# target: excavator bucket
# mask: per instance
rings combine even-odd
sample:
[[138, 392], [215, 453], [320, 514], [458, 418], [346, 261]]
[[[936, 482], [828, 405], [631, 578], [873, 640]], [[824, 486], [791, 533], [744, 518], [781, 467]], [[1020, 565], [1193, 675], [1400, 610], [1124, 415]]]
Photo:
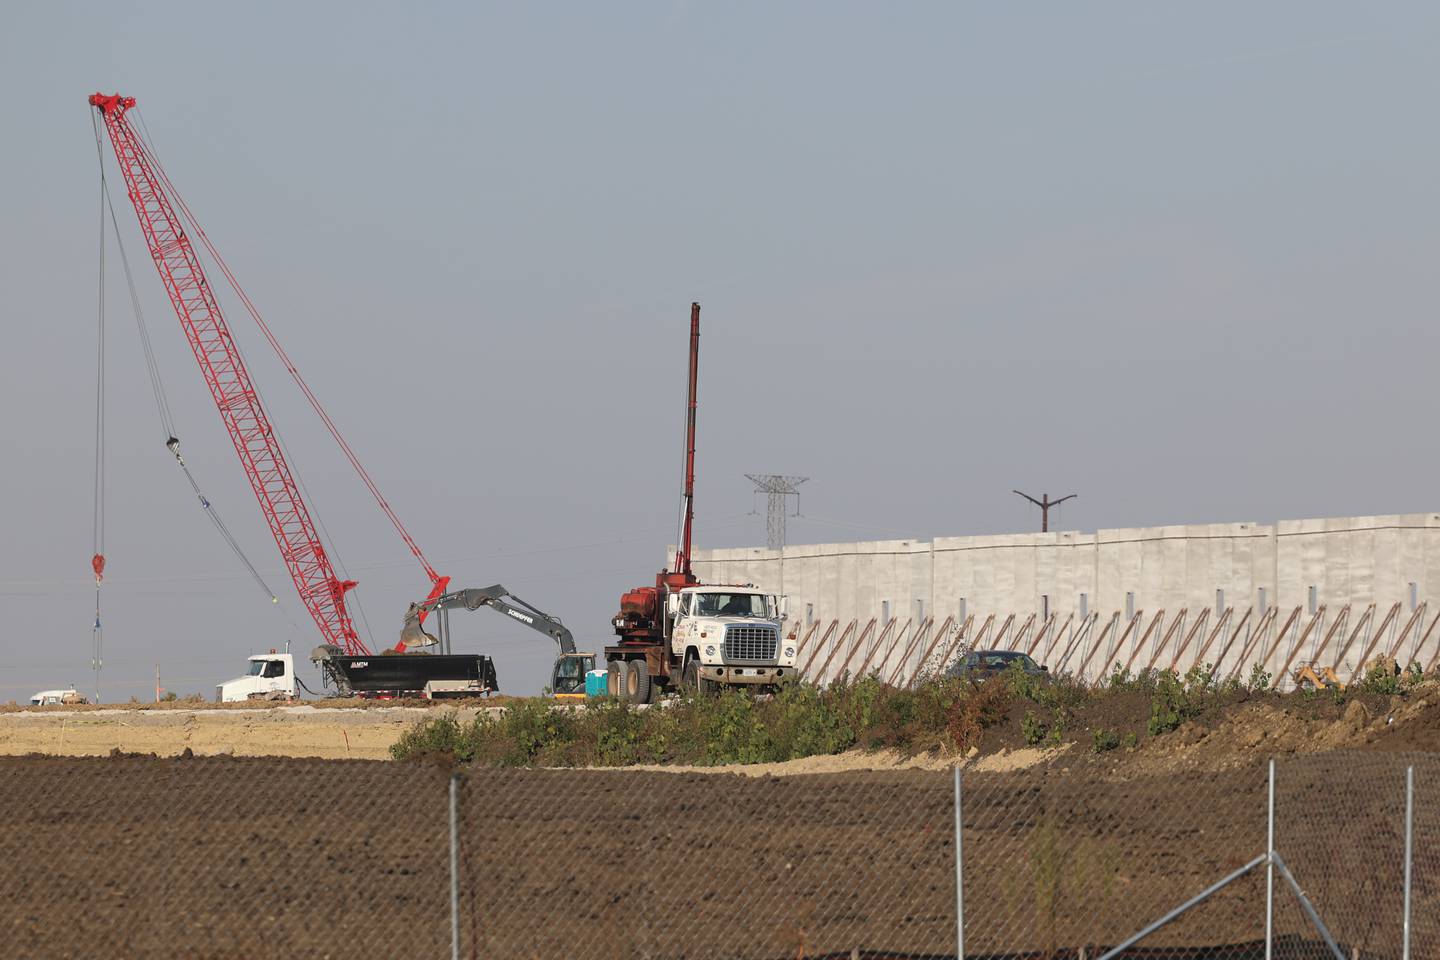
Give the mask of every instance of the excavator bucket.
[[411, 648], [438, 644], [438, 639], [424, 630], [420, 620], [420, 609], [418, 604], [412, 604], [404, 617], [404, 623], [400, 636], [400, 640], [406, 648]]

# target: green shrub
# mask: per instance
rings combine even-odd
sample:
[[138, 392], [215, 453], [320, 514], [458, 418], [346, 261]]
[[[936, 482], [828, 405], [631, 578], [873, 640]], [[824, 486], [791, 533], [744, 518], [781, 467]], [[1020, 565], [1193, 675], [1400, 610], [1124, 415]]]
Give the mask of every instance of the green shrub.
[[1033, 711], [1027, 710], [1021, 720], [1021, 728], [1022, 736], [1026, 744], [1035, 745], [1045, 738], [1046, 728]]
[[1097, 754], [1115, 750], [1121, 745], [1121, 737], [1114, 731], [1103, 729], [1095, 729], [1093, 733], [1093, 740], [1092, 751]]
[[[1028, 706], [1018, 721], [1021, 736], [1028, 745], [1059, 745], [1089, 701], [1116, 691], [1143, 692], [1149, 699], [1148, 731], [1153, 735], [1169, 732], [1213, 702], [1221, 690], [1209, 664], [1190, 669], [1183, 679], [1170, 671], [1144, 671], [1132, 676], [1117, 663], [1107, 690], [1091, 688], [1070, 676], [1035, 677], [1015, 668], [981, 683], [937, 675], [906, 688], [886, 686], [874, 675], [840, 681], [827, 689], [808, 684], [789, 685], [772, 697], [757, 697], [742, 689], [729, 689], [708, 697], [679, 696], [646, 710], [609, 698], [588, 700], [583, 707], [539, 698], [518, 701], [460, 724], [451, 712], [438, 713], [405, 731], [390, 752], [399, 759], [447, 753], [461, 762], [493, 766], [623, 766], [644, 763], [724, 764], [780, 761], [841, 752], [847, 749], [964, 752], [980, 745], [985, 730], [1012, 722], [1011, 706], [1019, 700]], [[1103, 730], [1093, 732], [1096, 751], [1135, 746], [1136, 738]]]
[[1369, 693], [1385, 695], [1393, 695], [1400, 692], [1402, 685], [1402, 678], [1394, 661], [1381, 658], [1368, 667], [1363, 678], [1357, 685], [1362, 690]]
[[[539, 762], [546, 764], [560, 762], [559, 749], [572, 740], [577, 729], [577, 711], [569, 707], [560, 707], [542, 699], [528, 699], [506, 706], [498, 719], [483, 713], [477, 720], [477, 731], [483, 731], [480, 739], [506, 743], [510, 749], [502, 751], [496, 762], [502, 766], [525, 766]], [[594, 725], [595, 716], [587, 716], [586, 721]], [[498, 732], [499, 736], [489, 735], [492, 731]]]
[[769, 726], [775, 752], [783, 759], [838, 753], [854, 745], [856, 741], [855, 730], [840, 711], [830, 708], [822, 692], [810, 684], [794, 684], [782, 691], [769, 706]]
[[1048, 730], [1045, 737], [1045, 741], [1048, 746], [1057, 747], [1062, 744], [1064, 735], [1065, 718], [1062, 712], [1057, 710], [1055, 714], [1055, 719]]
[[1188, 670], [1184, 679], [1184, 686], [1187, 694], [1192, 696], [1205, 694], [1215, 690], [1215, 679], [1214, 664], [1207, 663], [1202, 666], [1197, 663]]
[[[593, 755], [588, 762], [600, 766], [623, 766], [641, 762], [658, 762], [662, 759], [667, 738], [665, 730], [646, 731], [646, 722], [649, 718], [643, 712], [630, 709], [616, 699], [608, 698], [585, 711], [585, 717], [575, 717], [582, 728], [588, 728], [594, 731]], [[581, 759], [572, 752], [572, 759]]]
[[1008, 713], [1011, 701], [1008, 687], [1001, 678], [995, 677], [977, 686], [971, 685], [964, 695], [958, 698], [948, 711], [945, 730], [950, 742], [957, 750], [967, 750], [978, 745], [984, 730], [1001, 722]]
[[1271, 680], [1271, 674], [1265, 671], [1261, 662], [1255, 662], [1252, 667], [1247, 686], [1250, 691], [1263, 692], [1269, 688]]
[[428, 719], [406, 729], [389, 750], [395, 759], [404, 759], [432, 754], [452, 754], [458, 759], [467, 761], [473, 757], [473, 747], [462, 734], [459, 723], [452, 714], [444, 714], [438, 717]]
[[1183, 720], [1197, 712], [1197, 707], [1180, 678], [1171, 670], [1165, 670], [1156, 675], [1155, 690], [1151, 698], [1151, 713], [1146, 730], [1152, 735], [1164, 734], [1179, 727]]
[[1040, 704], [1049, 694], [1047, 680], [1027, 672], [1022, 659], [1016, 658], [1009, 663], [1001, 675], [1006, 684], [1011, 696]]

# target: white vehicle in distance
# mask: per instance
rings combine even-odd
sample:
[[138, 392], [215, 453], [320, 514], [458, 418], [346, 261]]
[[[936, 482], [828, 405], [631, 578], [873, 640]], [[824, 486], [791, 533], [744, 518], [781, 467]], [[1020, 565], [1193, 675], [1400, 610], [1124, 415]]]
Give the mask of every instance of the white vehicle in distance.
[[73, 689], [58, 689], [37, 692], [30, 700], [30, 705], [85, 704], [89, 702], [84, 695]]
[[216, 685], [216, 702], [239, 702], [256, 699], [273, 700], [290, 700], [298, 698], [293, 655], [276, 653], [273, 649], [268, 653], [248, 657], [248, 669], [244, 676]]

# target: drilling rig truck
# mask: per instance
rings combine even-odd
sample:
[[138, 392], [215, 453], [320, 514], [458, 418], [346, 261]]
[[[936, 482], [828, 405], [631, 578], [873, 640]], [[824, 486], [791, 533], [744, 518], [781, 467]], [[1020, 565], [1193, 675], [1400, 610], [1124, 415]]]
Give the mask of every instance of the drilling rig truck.
[[633, 703], [652, 702], [660, 693], [684, 687], [703, 693], [725, 685], [770, 691], [796, 678], [796, 632], [786, 633], [787, 598], [767, 592], [755, 585], [705, 585], [694, 576], [691, 563], [696, 439], [697, 385], [700, 305], [691, 306], [682, 514], [679, 542], [671, 568], [658, 572], [654, 586], [639, 586], [625, 593], [612, 623], [619, 642], [605, 648], [608, 694]]

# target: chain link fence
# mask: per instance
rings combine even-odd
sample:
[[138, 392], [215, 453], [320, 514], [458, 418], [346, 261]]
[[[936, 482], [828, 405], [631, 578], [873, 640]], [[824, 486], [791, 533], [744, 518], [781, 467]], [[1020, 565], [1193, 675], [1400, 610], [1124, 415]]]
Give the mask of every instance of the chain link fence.
[[0, 954], [9, 957], [319, 957], [384, 956], [491, 958], [938, 958], [964, 956], [1094, 960], [1103, 956], [1254, 959], [1272, 959], [1440, 957], [1440, 757], [1370, 752], [1288, 757], [1275, 764], [1273, 796], [1265, 764], [1201, 771], [1183, 767], [1132, 777], [1096, 758], [1003, 772], [906, 770], [750, 777], [727, 773], [626, 770], [452, 770], [441, 764], [217, 758], [0, 758]]

